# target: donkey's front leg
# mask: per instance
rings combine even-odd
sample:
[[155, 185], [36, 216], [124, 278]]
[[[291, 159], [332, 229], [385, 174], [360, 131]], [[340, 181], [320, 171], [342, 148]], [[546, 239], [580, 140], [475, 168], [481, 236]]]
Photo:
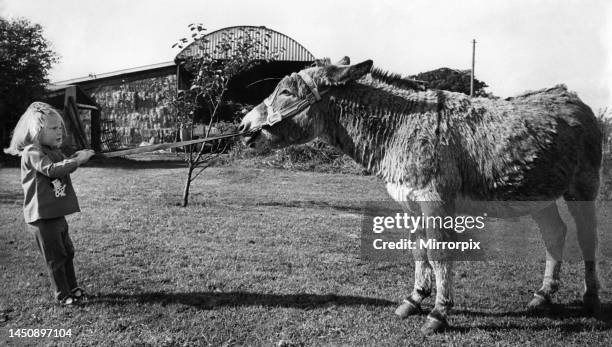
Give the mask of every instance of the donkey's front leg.
[[[395, 310], [395, 314], [403, 319], [409, 316], [423, 313], [421, 306], [422, 301], [431, 295], [433, 282], [433, 273], [432, 268], [427, 258], [427, 250], [416, 247], [412, 249], [412, 255], [415, 261], [414, 278], [414, 284], [413, 289], [409, 296], [404, 299], [402, 304]], [[425, 238], [425, 230], [419, 229], [411, 234], [411, 239], [418, 243], [420, 240]]]
[[443, 331], [449, 327], [447, 318], [450, 313], [454, 303], [453, 299], [454, 295], [453, 284], [453, 272], [452, 268], [453, 262], [449, 260], [444, 260], [442, 261], [431, 261], [434, 271], [436, 282], [436, 290], [437, 290], [434, 309], [428, 314], [426, 323], [422, 326], [421, 330], [423, 334], [428, 335]]
[[403, 319], [408, 317], [408, 316], [422, 313], [421, 303], [423, 300], [431, 295], [432, 287], [432, 268], [427, 259], [421, 260], [415, 256], [415, 277], [413, 290], [409, 296], [404, 299], [402, 304], [395, 310], [395, 314]]
[[[447, 319], [454, 304], [452, 259], [452, 255], [450, 251], [446, 249], [429, 248], [427, 252], [428, 258], [433, 267], [436, 284], [436, 297], [434, 309], [428, 315], [426, 323], [421, 327], [421, 332], [427, 335], [443, 331], [449, 327]], [[430, 225], [427, 229], [427, 239], [431, 240], [430, 245], [437, 241], [450, 242], [455, 240], [455, 235], [452, 229], [445, 229], [440, 225]], [[454, 216], [454, 205], [441, 203], [439, 204], [431, 204], [423, 209], [425, 216], [437, 217]]]

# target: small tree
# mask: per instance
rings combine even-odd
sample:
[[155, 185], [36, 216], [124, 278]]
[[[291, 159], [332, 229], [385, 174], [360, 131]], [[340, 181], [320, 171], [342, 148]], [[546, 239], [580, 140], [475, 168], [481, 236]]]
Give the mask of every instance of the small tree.
[[[421, 73], [410, 77], [423, 81], [427, 81], [427, 88], [438, 89], [463, 93], [469, 95], [470, 93], [470, 70], [460, 71], [448, 68], [440, 68], [438, 69]], [[474, 78], [474, 96], [490, 96], [484, 89], [489, 86], [487, 84]]]
[[[230, 80], [234, 77], [258, 64], [272, 60], [279, 56], [284, 50], [270, 47], [270, 35], [266, 33], [262, 38], [261, 32], [252, 28], [243, 28], [237, 33], [223, 33], [221, 38], [215, 46], [211, 47], [205, 36], [206, 29], [200, 24], [189, 24], [189, 28], [193, 42], [192, 50], [197, 49], [201, 54], [189, 54], [179, 57], [179, 64], [192, 75], [186, 89], [178, 91], [172, 102], [176, 109], [180, 120], [182, 139], [193, 138], [194, 124], [199, 120], [208, 119], [208, 125], [205, 129], [205, 137], [209, 137], [212, 126], [219, 117], [220, 106], [227, 101], [226, 94]], [[187, 175], [184, 186], [182, 206], [187, 206], [189, 197], [190, 185], [220, 154], [214, 152], [206, 153], [207, 146], [203, 145], [199, 146], [193, 145], [186, 148], [185, 158], [187, 165]], [[182, 49], [189, 44], [190, 39], [182, 38], [172, 46]], [[208, 117], [201, 117], [204, 113]]]
[[2, 146], [7, 145], [11, 129], [14, 127], [19, 117], [29, 104], [44, 95], [45, 87], [48, 82], [48, 73], [52, 65], [58, 61], [58, 55], [50, 48], [50, 44], [43, 35], [43, 28], [38, 24], [33, 24], [26, 19], [21, 18], [12, 20], [0, 18], [0, 127]]

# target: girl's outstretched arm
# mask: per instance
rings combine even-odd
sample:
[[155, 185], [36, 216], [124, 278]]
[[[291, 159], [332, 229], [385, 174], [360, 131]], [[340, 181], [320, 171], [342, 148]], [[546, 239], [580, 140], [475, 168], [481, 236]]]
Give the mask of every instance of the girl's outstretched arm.
[[69, 174], [76, 170], [79, 165], [77, 158], [68, 159], [58, 162], [54, 162], [45, 154], [39, 149], [34, 146], [31, 146], [23, 150], [22, 157], [24, 162], [39, 172], [50, 178], [58, 178]]

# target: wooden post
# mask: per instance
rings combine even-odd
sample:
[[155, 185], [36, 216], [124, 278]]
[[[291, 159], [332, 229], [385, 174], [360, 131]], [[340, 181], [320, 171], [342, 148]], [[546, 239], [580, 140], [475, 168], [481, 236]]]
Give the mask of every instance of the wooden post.
[[92, 149], [96, 152], [101, 152], [102, 148], [101, 147], [101, 113], [99, 108], [91, 109], [91, 143]]
[[471, 71], [470, 90], [470, 96], [473, 97], [474, 95], [474, 78], [475, 58], [475, 49], [476, 41], [477, 40], [473, 39], [472, 44], [473, 44], [472, 55], [472, 66]]
[[83, 149], [90, 148], [87, 139], [85, 135], [83, 126], [80, 117], [76, 103], [76, 87], [66, 88], [66, 96], [65, 100], [64, 111], [68, 116], [72, 124], [73, 128], [73, 133], [79, 148], [77, 149]]

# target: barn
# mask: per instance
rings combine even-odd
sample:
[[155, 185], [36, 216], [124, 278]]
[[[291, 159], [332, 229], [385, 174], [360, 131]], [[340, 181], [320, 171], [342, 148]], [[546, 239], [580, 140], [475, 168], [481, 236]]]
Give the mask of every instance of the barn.
[[[61, 90], [71, 90], [75, 93], [83, 95], [90, 103], [77, 103], [78, 114], [87, 119], [86, 123], [91, 125], [86, 131], [92, 147], [107, 150], [136, 146], [144, 141], [155, 143], [174, 141], [177, 137], [179, 126], [176, 113], [169, 101], [179, 88], [184, 88], [191, 75], [178, 63], [187, 56], [198, 56], [210, 49], [226, 35], [237, 35], [245, 30], [267, 36], [271, 47], [281, 49], [282, 53], [275, 60], [261, 64], [233, 78], [229, 85], [228, 99], [239, 104], [255, 104], [271, 93], [279, 78], [292, 72], [300, 70], [314, 61], [314, 56], [298, 42], [286, 35], [263, 26], [233, 26], [211, 32], [185, 47], [173, 61], [76, 78], [52, 83], [50, 97], [56, 98], [55, 105], [61, 98]], [[73, 137], [70, 143], [78, 147], [79, 140]]]

